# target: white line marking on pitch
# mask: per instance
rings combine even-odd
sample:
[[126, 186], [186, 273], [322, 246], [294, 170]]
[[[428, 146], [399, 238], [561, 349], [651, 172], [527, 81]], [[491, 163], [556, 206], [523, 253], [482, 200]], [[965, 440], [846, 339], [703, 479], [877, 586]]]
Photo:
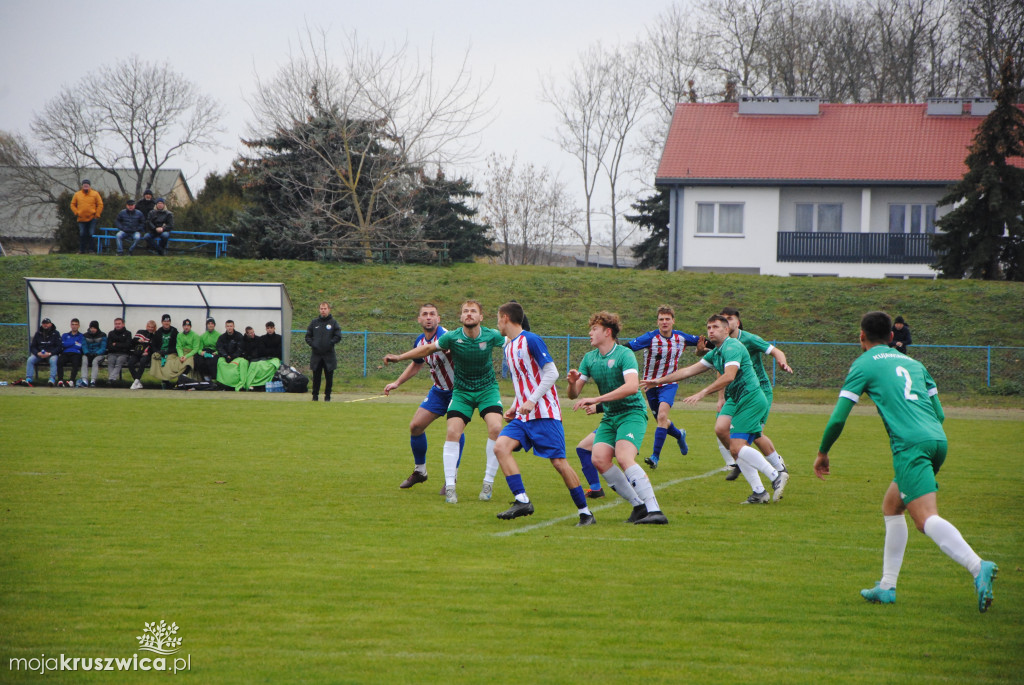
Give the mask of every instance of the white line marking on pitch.
[[[491, 534], [498, 537], [504, 537], [527, 532], [557, 524], [566, 521], [578, 519], [578, 514], [565, 516], [513, 529]], [[683, 482], [701, 479], [723, 472], [724, 468], [717, 468], [703, 474], [680, 478], [657, 485], [653, 489], [657, 491]], [[625, 502], [622, 498], [616, 496], [615, 501], [598, 507], [591, 507], [591, 511], [596, 513], [616, 507]]]

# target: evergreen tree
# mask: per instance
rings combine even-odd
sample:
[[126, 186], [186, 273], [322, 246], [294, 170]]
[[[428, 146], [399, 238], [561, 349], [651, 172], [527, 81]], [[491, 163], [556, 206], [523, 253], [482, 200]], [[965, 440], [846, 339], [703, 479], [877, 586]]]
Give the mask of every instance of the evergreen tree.
[[632, 255], [638, 259], [637, 268], [668, 270], [669, 220], [669, 189], [660, 187], [653, 195], [639, 200], [630, 206], [638, 213], [625, 216], [626, 220], [644, 229], [650, 231], [650, 235], [632, 248]]
[[940, 231], [932, 237], [932, 246], [939, 255], [936, 267], [944, 278], [964, 278], [1024, 280], [1024, 169], [1020, 166], [1024, 159], [1024, 112], [1014, 104], [1020, 96], [1020, 88], [1015, 85], [1013, 58], [1007, 58], [1002, 65], [1000, 89], [995, 93], [996, 107], [981, 123], [966, 160], [967, 174], [939, 201], [939, 205], [956, 205], [953, 210], [935, 223]]
[[491, 248], [492, 241], [488, 236], [490, 226], [473, 221], [479, 210], [466, 203], [471, 199], [480, 197], [481, 193], [472, 189], [472, 183], [464, 178], [448, 180], [439, 169], [434, 179], [422, 178], [414, 199], [414, 205], [417, 219], [422, 222], [422, 238], [429, 240], [447, 240], [449, 257], [453, 261], [470, 261], [479, 256], [495, 256], [499, 253]]

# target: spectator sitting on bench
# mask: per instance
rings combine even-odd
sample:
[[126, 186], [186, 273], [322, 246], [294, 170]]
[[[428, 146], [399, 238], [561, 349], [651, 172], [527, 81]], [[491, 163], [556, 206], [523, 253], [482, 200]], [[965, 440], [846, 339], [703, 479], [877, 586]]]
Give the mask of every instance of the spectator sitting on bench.
[[203, 380], [212, 381], [217, 375], [217, 345], [220, 335], [216, 328], [216, 321], [211, 317], [206, 320], [206, 330], [200, 337], [201, 352], [195, 355], [195, 366], [197, 374], [201, 376]]
[[[70, 323], [71, 331], [62, 335], [61, 340], [62, 347], [58, 364], [58, 387], [75, 387], [82, 360], [82, 347], [84, 343], [84, 335], [79, 331], [80, 323], [77, 318], [73, 318]], [[70, 365], [70, 380], [65, 383], [64, 378], [64, 369]]]
[[147, 223], [148, 233], [146, 237], [147, 243], [154, 247], [159, 255], [163, 256], [173, 229], [173, 213], [166, 208], [165, 200], [161, 197], [157, 201], [155, 208], [148, 214]]
[[124, 325], [124, 319], [118, 316], [114, 321], [114, 327], [107, 336], [107, 350], [108, 384], [112, 385], [120, 379], [122, 369], [126, 367], [132, 347], [132, 334]]
[[129, 357], [128, 367], [133, 379], [130, 389], [135, 390], [144, 388], [140, 380], [150, 361], [150, 352], [152, 339], [157, 327], [155, 321], [149, 320], [146, 325], [145, 329], [138, 330], [133, 338], [131, 353]]
[[40, 326], [30, 342], [30, 354], [27, 360], [25, 378], [20, 384], [31, 386], [35, 383], [36, 367], [38, 363], [47, 363], [49, 367], [49, 374], [48, 385], [53, 388], [56, 384], [59, 354], [61, 349], [61, 336], [52, 323], [51, 319], [45, 317], [41, 322]]
[[183, 319], [182, 328], [177, 337], [177, 348], [178, 362], [181, 368], [179, 374], [183, 373], [191, 376], [195, 364], [195, 355], [201, 351], [202, 347], [199, 335], [192, 330], [192, 325], [190, 319]]
[[[82, 366], [81, 371], [83, 383], [87, 378], [89, 387], [96, 387], [100, 363], [105, 359], [107, 344], [107, 335], [100, 330], [98, 321], [90, 321], [89, 327], [84, 335]], [[89, 368], [90, 364], [92, 369], [91, 378], [89, 378]]]
[[117, 229], [116, 238], [117, 256], [124, 256], [123, 240], [126, 235], [131, 235], [134, 239], [128, 251], [129, 255], [133, 254], [136, 247], [141, 241], [146, 229], [146, 216], [136, 208], [135, 199], [128, 199], [126, 203], [126, 208], [120, 211], [115, 220]]
[[250, 362], [259, 358], [259, 340], [256, 338], [253, 326], [246, 326], [241, 345], [241, 356]]
[[276, 333], [274, 321], [268, 321], [266, 324], [266, 334], [259, 337], [258, 354], [258, 358], [270, 359], [274, 358], [283, 359], [283, 340], [281, 335]]
[[150, 374], [161, 381], [161, 388], [166, 389], [170, 388], [169, 381], [176, 380], [177, 376], [175, 369], [179, 367], [177, 363], [177, 342], [178, 330], [171, 325], [171, 318], [169, 314], [163, 314], [161, 321], [161, 327], [156, 330], [152, 338], [150, 353], [151, 357]]

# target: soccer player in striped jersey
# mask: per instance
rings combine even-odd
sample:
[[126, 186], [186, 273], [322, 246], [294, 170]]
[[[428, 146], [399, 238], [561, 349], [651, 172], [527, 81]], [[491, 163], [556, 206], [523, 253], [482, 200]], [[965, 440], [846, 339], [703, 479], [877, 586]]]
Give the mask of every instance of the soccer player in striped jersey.
[[[584, 356], [579, 369], [571, 369], [567, 375], [569, 399], [577, 399], [586, 381], [593, 378], [601, 395], [594, 397], [580, 398], [574, 405], [574, 411], [602, 403], [604, 411], [593, 444], [593, 464], [615, 492], [633, 505], [633, 510], [627, 522], [641, 524], [667, 524], [668, 520], [661, 511], [648, 476], [635, 461], [643, 440], [648, 420], [644, 400], [639, 390], [639, 371], [635, 355], [627, 348], [616, 343], [621, 321], [617, 314], [603, 311], [591, 316], [589, 335], [593, 349]], [[619, 463], [613, 466], [613, 458]]]
[[[667, 375], [679, 368], [679, 361], [687, 346], [698, 346], [700, 338], [674, 329], [675, 322], [674, 309], [666, 304], [657, 309], [657, 328], [631, 340], [626, 344], [632, 351], [644, 351], [643, 374], [641, 380], [646, 381]], [[673, 437], [677, 442], [682, 455], [687, 455], [686, 431], [675, 427], [669, 417], [669, 412], [673, 405], [678, 388], [676, 382], [649, 388], [646, 393], [647, 402], [657, 422], [655, 433], [652, 455], [644, 460], [653, 470], [657, 468], [666, 437]]]
[[[748, 351], [753, 369], [768, 403], [762, 422], [762, 435], [753, 443], [777, 471], [786, 471], [785, 463], [772, 442], [763, 432], [763, 427], [767, 421], [773, 399], [773, 387], [764, 368], [762, 356], [767, 355], [773, 357], [781, 369], [792, 374], [793, 370], [788, 364], [786, 356], [782, 351], [762, 338], [743, 329], [739, 311], [731, 307], [724, 307], [719, 314], [729, 321], [730, 337], [739, 340]], [[746, 480], [751, 483], [753, 478], [758, 478], [756, 471], [748, 468], [743, 472], [743, 465], [736, 462], [729, 450], [729, 428], [732, 417], [720, 412], [715, 425], [715, 431], [719, 441], [719, 448], [727, 466], [731, 468], [725, 480], [735, 480], [741, 470]], [[721, 397], [719, 410], [724, 403], [724, 397]]]
[[814, 465], [815, 474], [823, 481], [830, 472], [829, 451], [838, 438], [853, 407], [864, 392], [872, 399], [888, 433], [895, 476], [884, 495], [882, 507], [885, 525], [882, 578], [873, 588], [861, 590], [862, 597], [873, 603], [891, 604], [896, 600], [895, 589], [908, 539], [908, 530], [904, 512], [909, 512], [917, 528], [935, 542], [942, 552], [964, 567], [973, 577], [980, 612], [985, 612], [993, 600], [992, 585], [998, 570], [996, 564], [981, 559], [953, 525], [938, 515], [936, 491], [938, 487], [935, 478], [947, 455], [947, 438], [943, 428], [944, 415], [935, 382], [923, 364], [887, 347], [892, 339], [892, 321], [886, 312], [874, 311], [862, 316], [859, 340], [863, 353], [852, 364], [824, 433]]
[[579, 519], [577, 527], [594, 524], [594, 518], [587, 505], [586, 498], [575, 471], [566, 460], [565, 438], [558, 395], [554, 385], [558, 378], [558, 371], [543, 340], [532, 332], [525, 331], [522, 327], [525, 316], [522, 306], [515, 302], [508, 302], [498, 309], [497, 328], [509, 341], [503, 350], [515, 391], [515, 402], [504, 415], [508, 423], [501, 432], [495, 447], [495, 452], [514, 499], [509, 509], [497, 515], [501, 519], [510, 519], [533, 514], [534, 508], [526, 492], [518, 465], [513, 454], [517, 449], [532, 450], [536, 456], [548, 459], [561, 476], [578, 511]]
[[485, 474], [479, 500], [491, 500], [494, 478], [499, 467], [494, 451], [494, 445], [502, 427], [503, 410], [493, 364], [492, 351], [503, 346], [504, 338], [497, 330], [481, 326], [483, 315], [482, 305], [473, 299], [462, 303], [460, 318], [462, 327], [439, 336], [434, 342], [415, 347], [401, 354], [389, 354], [384, 357], [385, 363], [424, 358], [438, 351], [450, 351], [454, 375], [454, 385], [451, 401], [446, 412], [446, 439], [442, 453], [445, 475], [445, 498], [447, 503], [457, 504], [456, 483], [461, 439], [475, 409], [484, 421], [488, 431]]
[[[428, 443], [425, 430], [434, 421], [444, 415], [451, 400], [454, 378], [454, 373], [449, 354], [438, 350], [425, 358], [412, 360], [398, 378], [384, 387], [383, 394], [387, 395], [417, 374], [425, 365], [429, 370], [433, 383], [426, 397], [415, 412], [410, 424], [410, 443], [414, 461], [414, 472], [398, 486], [404, 490], [427, 480], [426, 456]], [[441, 318], [435, 305], [426, 302], [419, 309], [417, 321], [423, 332], [415, 341], [414, 348], [433, 343], [447, 331], [440, 323]], [[465, 439], [464, 434], [460, 439], [460, 460]]]

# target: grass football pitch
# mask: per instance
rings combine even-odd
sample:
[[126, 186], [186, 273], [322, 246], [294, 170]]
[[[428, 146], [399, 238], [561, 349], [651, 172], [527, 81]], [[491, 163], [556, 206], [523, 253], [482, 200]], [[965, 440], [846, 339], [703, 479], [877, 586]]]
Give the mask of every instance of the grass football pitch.
[[[977, 553], [1000, 564], [993, 607], [979, 615], [971, 577], [912, 527], [895, 606], [869, 605], [857, 593], [880, 578], [884, 529], [879, 504], [892, 472], [883, 424], [873, 411], [859, 408], [834, 449], [830, 481], [815, 480], [810, 468], [827, 416], [822, 408], [773, 413], [769, 430], [793, 475], [782, 503], [745, 506], [746, 484], [725, 482], [711, 432], [714, 406], [673, 411], [675, 422], [689, 431], [690, 455], [681, 457], [670, 439], [660, 467], [650, 474], [671, 525], [642, 527], [623, 524], [630, 508], [615, 495], [595, 502], [596, 526], [575, 528], [575, 509], [551, 465], [528, 454], [518, 458], [536, 514], [509, 522], [494, 517], [512, 499], [499, 473], [492, 502], [478, 501], [485, 435], [479, 418], [469, 426], [456, 506], [440, 498], [442, 421], [429, 429], [429, 482], [404, 491], [397, 487], [412, 469], [407, 426], [415, 406], [412, 397], [312, 404], [307, 396], [2, 389], [0, 403], [0, 682], [153, 682], [166, 672], [19, 671], [12, 659], [107, 658], [155, 657], [139, 647], [146, 623], [175, 623], [182, 645], [166, 664], [188, 657], [178, 678], [201, 683], [681, 683], [772, 682], [785, 683], [1000, 683], [1024, 681], [1024, 469], [1020, 454], [1024, 431], [1019, 415], [995, 420], [987, 412], [952, 413], [946, 424], [951, 451], [940, 477], [939, 512], [958, 527]], [[579, 466], [572, 447], [597, 421], [568, 411], [565, 423], [571, 464]]]

